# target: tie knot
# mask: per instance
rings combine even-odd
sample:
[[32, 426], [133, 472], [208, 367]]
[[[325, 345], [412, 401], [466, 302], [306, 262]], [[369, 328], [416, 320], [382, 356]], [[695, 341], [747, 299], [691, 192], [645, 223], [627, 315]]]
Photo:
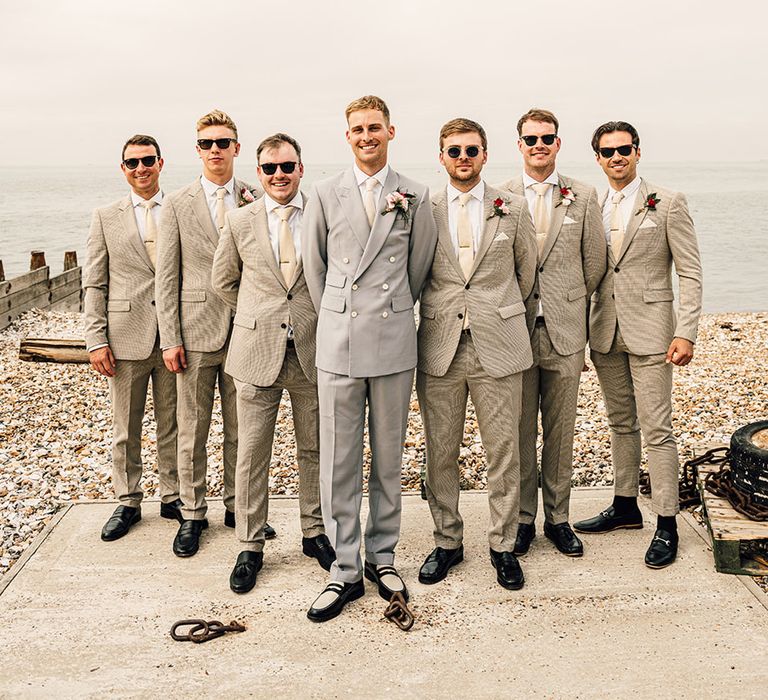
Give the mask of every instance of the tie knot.
[[366, 182], [366, 191], [368, 192], [372, 192], [378, 183], [379, 182], [375, 179], [377, 178], [370, 177]]
[[615, 204], [619, 204], [624, 197], [624, 193], [620, 191], [621, 192], [615, 192], [612, 196], [612, 203]]
[[281, 221], [287, 221], [290, 217], [294, 208], [292, 205], [288, 205], [277, 208], [277, 214]]
[[223, 200], [226, 195], [227, 191], [225, 187], [220, 187], [216, 190], [216, 194], [217, 200]]
[[536, 194], [537, 196], [542, 197], [546, 195], [551, 186], [550, 183], [534, 183], [530, 185], [530, 186]]
[[154, 200], [145, 200], [140, 203], [140, 207], [141, 206], [148, 210], [158, 205], [158, 202]]
[[459, 202], [461, 206], [466, 206], [472, 196], [471, 193], [461, 193], [459, 196]]

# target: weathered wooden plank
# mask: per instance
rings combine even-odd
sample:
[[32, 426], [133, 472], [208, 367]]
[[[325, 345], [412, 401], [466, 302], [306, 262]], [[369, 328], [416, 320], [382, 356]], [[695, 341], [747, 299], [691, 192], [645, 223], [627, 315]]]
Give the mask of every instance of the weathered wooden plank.
[[63, 267], [64, 271], [68, 271], [69, 270], [78, 267], [77, 255], [77, 251], [65, 251]]
[[22, 307], [26, 310], [31, 307], [27, 305], [29, 301], [34, 299], [37, 303], [32, 306], [39, 308], [47, 308], [49, 301], [49, 291], [48, 280], [44, 280], [37, 284], [20, 291], [14, 292], [0, 299], [0, 311], [7, 311], [12, 314], [17, 309]]
[[[73, 289], [69, 287], [55, 290], [51, 293], [51, 302], [49, 308], [50, 310], [67, 311], [82, 311], [82, 295], [79, 286], [74, 286]], [[66, 295], [64, 291], [71, 291]]]
[[19, 359], [24, 361], [37, 362], [78, 363], [88, 363], [89, 359], [84, 340], [78, 339], [55, 339], [33, 338], [23, 338], [20, 342]]
[[19, 293], [21, 296], [15, 300], [14, 305], [4, 311], [15, 319], [22, 313], [33, 308], [44, 309], [48, 307], [50, 298], [50, 294], [47, 290], [47, 284], [44, 288], [43, 294], [34, 295], [36, 290], [32, 289]]
[[48, 267], [44, 267], [24, 274], [7, 281], [3, 284], [7, 285], [5, 294], [12, 294], [23, 290], [49, 279], [50, 271]]
[[66, 271], [49, 279], [49, 289], [53, 290], [58, 287], [75, 283], [79, 286], [81, 284], [82, 276], [82, 268], [78, 267]]

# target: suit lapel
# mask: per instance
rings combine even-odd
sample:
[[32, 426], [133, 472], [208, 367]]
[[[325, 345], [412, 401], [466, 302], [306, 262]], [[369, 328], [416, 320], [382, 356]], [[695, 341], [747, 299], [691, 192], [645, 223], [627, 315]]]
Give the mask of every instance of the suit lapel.
[[202, 185], [198, 179], [189, 192], [192, 208], [202, 228], [214, 246], [218, 246], [218, 233], [213, 223]]
[[522, 176], [519, 176], [507, 182], [503, 185], [501, 189], [507, 189], [512, 193], [521, 196], [525, 196]]
[[620, 253], [616, 262], [619, 262], [626, 252], [637, 232], [639, 227], [647, 214], [648, 210], [644, 205], [648, 192], [648, 187], [646, 181], [642, 180], [636, 197], [633, 212], [627, 226]]
[[268, 225], [268, 216], [263, 198], [252, 208], [252, 231], [258, 246], [269, 268], [281, 285], [285, 288], [285, 283], [281, 272], [278, 266], [270, 239]]
[[132, 199], [129, 194], [120, 204], [120, 217], [127, 239], [135, 249], [139, 256], [149, 267], [154, 272], [155, 269], [148, 254], [144, 243], [141, 238], [136, 222]]
[[460, 278], [464, 280], [464, 275], [460, 266], [450, 233], [448, 211], [447, 192], [444, 187], [433, 202], [433, 215], [437, 225], [439, 242]]
[[546, 259], [553, 247], [559, 235], [568, 207], [563, 204], [563, 198], [559, 190], [564, 187], [570, 188], [573, 184], [558, 175], [558, 181], [557, 190], [552, 192], [552, 213], [548, 235], [541, 257], [542, 262]]
[[[363, 273], [379, 253], [398, 216], [403, 215], [396, 210], [385, 214], [381, 214], [381, 205], [378, 204], [372, 228], [355, 276], [357, 279]], [[397, 189], [399, 180], [397, 173], [390, 167], [380, 196], [379, 201], [387, 195]], [[367, 225], [367, 215], [365, 221]]]
[[493, 214], [493, 204], [494, 196], [489, 192], [489, 188], [486, 185], [483, 203], [483, 217], [484, 227], [477, 253], [476, 253], [470, 279], [474, 273], [487, 252], [496, 235], [500, 220], [499, 216]]
[[335, 190], [338, 200], [353, 233], [360, 246], [361, 250], [365, 250], [368, 239], [367, 233], [369, 229], [368, 220], [354, 175], [353, 169], [349, 169], [343, 175]]

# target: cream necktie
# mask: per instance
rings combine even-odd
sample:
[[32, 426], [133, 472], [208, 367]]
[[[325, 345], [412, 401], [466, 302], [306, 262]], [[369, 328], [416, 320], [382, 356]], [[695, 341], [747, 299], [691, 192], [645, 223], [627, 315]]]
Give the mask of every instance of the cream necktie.
[[364, 202], [366, 212], [369, 224], [372, 228], [375, 217], [376, 209], [376, 205], [374, 197], [374, 189], [379, 182], [374, 178], [372, 177], [366, 181], [366, 192]]
[[227, 191], [225, 187], [219, 187], [216, 191], [216, 221], [219, 232], [224, 228], [225, 222], [225, 212], [226, 212], [224, 199], [226, 195]]
[[614, 259], [618, 261], [622, 246], [625, 232], [623, 218], [620, 205], [625, 196], [623, 192], [615, 192], [612, 196], [612, 200], [613, 208], [611, 213], [610, 226], [610, 231], [611, 245], [614, 255]]
[[277, 214], [280, 220], [278, 243], [278, 248], [280, 269], [286, 284], [289, 288], [293, 279], [297, 265], [296, 252], [292, 234], [288, 221], [293, 211], [294, 207], [289, 205], [284, 207], [280, 207], [276, 209]]
[[545, 197], [551, 187], [550, 183], [535, 183], [529, 186], [536, 194], [536, 198], [534, 206], [533, 218], [536, 234], [539, 257], [542, 256], [549, 230], [549, 216], [548, 209]]
[[145, 200], [139, 204], [145, 209], [144, 230], [144, 244], [148, 255], [154, 267], [156, 264], [156, 244], [157, 232], [154, 217], [151, 211], [158, 203], [154, 200]]
[[[469, 193], [463, 193], [459, 195], [459, 204], [457, 220], [457, 229], [459, 249], [458, 257], [461, 268], [464, 274], [465, 279], [468, 281], [474, 264], [474, 255], [473, 246], [474, 242], [472, 226], [469, 218], [468, 203], [472, 195]], [[465, 307], [463, 326], [465, 329], [469, 327], [468, 312]]]

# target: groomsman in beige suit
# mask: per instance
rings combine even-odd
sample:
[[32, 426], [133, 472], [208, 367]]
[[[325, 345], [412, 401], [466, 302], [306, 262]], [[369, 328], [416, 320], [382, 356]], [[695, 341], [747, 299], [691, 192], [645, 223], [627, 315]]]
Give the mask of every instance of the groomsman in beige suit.
[[[319, 623], [339, 614], [346, 603], [364, 595], [363, 575], [377, 583], [379, 594], [388, 600], [397, 592], [407, 598], [408, 592], [394, 565], [394, 551], [399, 538], [401, 506], [401, 460], [417, 353], [414, 308], [434, 255], [436, 232], [429, 205], [427, 188], [395, 172], [387, 163], [388, 144], [395, 134], [386, 103], [376, 96], [367, 96], [352, 102], [345, 111], [348, 127], [346, 135], [356, 160], [352, 168], [314, 185], [303, 223], [302, 244], [305, 277], [318, 317], [316, 358], [320, 414], [320, 477], [322, 510], [327, 533], [338, 557], [331, 568], [331, 582], [311, 606], [307, 617]], [[369, 480], [369, 514], [365, 537], [365, 568], [360, 557], [361, 531], [359, 518], [362, 495], [363, 436], [367, 403], [372, 465]]]
[[108, 378], [113, 415], [112, 476], [114, 490], [120, 504], [102, 529], [101, 540], [112, 541], [124, 536], [141, 518], [142, 489], [141, 430], [148, 384], [151, 377], [157, 433], [158, 474], [162, 517], [181, 520], [177, 466], [176, 389], [174, 376], [164, 366], [159, 345], [155, 298], [155, 250], [157, 225], [163, 201], [159, 180], [163, 164], [159, 146], [152, 136], [134, 135], [123, 146], [121, 168], [131, 189], [130, 195], [94, 212], [87, 244], [87, 258], [84, 277], [84, 307], [86, 323], [86, 342], [92, 368]]
[[235, 123], [225, 113], [215, 110], [197, 121], [197, 150], [202, 162], [203, 174], [188, 186], [168, 195], [161, 216], [157, 255], [156, 293], [161, 346], [166, 367], [177, 375], [179, 439], [179, 477], [183, 520], [173, 544], [173, 552], [181, 557], [193, 556], [198, 550], [201, 531], [207, 527], [206, 512], [207, 443], [215, 389], [218, 381], [224, 427], [224, 485], [225, 524], [234, 528], [234, 483], [237, 447], [236, 391], [232, 378], [224, 372], [232, 315], [230, 307], [214, 293], [211, 283], [211, 270], [226, 212], [254, 200], [255, 194], [251, 186], [234, 178], [234, 159], [240, 150]]
[[[615, 493], [612, 505], [593, 518], [573, 524], [579, 532], [600, 533], [620, 528], [642, 528], [643, 520], [637, 505], [638, 480], [641, 457], [641, 435], [645, 439], [652, 490], [652, 509], [657, 515], [656, 531], [644, 558], [647, 567], [662, 568], [674, 562], [679, 544], [675, 516], [679, 509], [678, 471], [679, 459], [671, 422], [673, 366], [686, 366], [693, 357], [702, 297], [702, 273], [696, 235], [684, 195], [651, 184], [637, 175], [637, 165], [641, 156], [639, 134], [631, 124], [619, 121], [602, 124], [593, 134], [592, 145], [597, 161], [607, 175], [609, 188], [603, 202], [603, 223], [608, 246], [608, 271], [592, 299], [590, 318], [591, 356], [600, 381], [610, 424]], [[675, 314], [671, 273], [673, 263], [679, 282], [678, 310]]]
[[532, 356], [523, 303], [534, 285], [536, 260], [534, 233], [524, 198], [486, 186], [480, 175], [487, 160], [487, 139], [482, 125], [462, 118], [449, 121], [441, 128], [439, 158], [449, 175], [449, 184], [431, 199], [438, 230], [438, 243], [430, 274], [421, 296], [419, 313], [417, 391], [425, 429], [427, 457], [425, 488], [434, 523], [435, 548], [420, 567], [419, 582], [431, 585], [445, 578], [450, 568], [463, 560], [463, 522], [458, 507], [460, 490], [458, 460], [464, 428], [467, 398], [472, 398], [487, 455], [490, 516], [489, 532], [490, 556], [500, 586], [515, 590], [524, 586], [523, 572], [513, 551], [518, 524], [520, 475], [518, 435], [523, 371], [531, 366]]
[[236, 594], [252, 590], [263, 563], [264, 531], [267, 522], [269, 469], [276, 419], [284, 389], [290, 394], [299, 469], [299, 500], [304, 554], [316, 558], [327, 571], [336, 557], [323, 528], [319, 489], [318, 406], [315, 361], [315, 338], [317, 318], [303, 275], [300, 236], [306, 198], [299, 189], [303, 171], [300, 145], [290, 136], [279, 133], [265, 139], [257, 148], [258, 175], [265, 194], [261, 199], [228, 214], [213, 263], [212, 282], [214, 290], [236, 311], [225, 371], [234, 378], [237, 390], [238, 452], [235, 488], [236, 532], [242, 548], [230, 577], [230, 587]]
[[539, 410], [542, 423], [541, 485], [544, 514], [544, 533], [564, 555], [577, 557], [583, 555], [583, 545], [568, 523], [573, 457], [573, 444], [579, 384], [587, 338], [587, 301], [606, 271], [606, 247], [596, 189], [561, 174], [556, 170], [556, 158], [561, 144], [558, 120], [552, 112], [542, 109], [531, 109], [518, 120], [518, 146], [524, 161], [524, 174], [503, 184], [500, 188], [526, 198], [535, 229], [538, 253], [537, 277], [533, 293], [527, 300], [527, 315], [533, 328], [531, 337], [534, 365], [523, 373], [522, 415], [520, 425], [521, 484], [520, 519], [515, 547], [516, 555], [526, 554], [534, 537], [538, 500], [537, 436]]

